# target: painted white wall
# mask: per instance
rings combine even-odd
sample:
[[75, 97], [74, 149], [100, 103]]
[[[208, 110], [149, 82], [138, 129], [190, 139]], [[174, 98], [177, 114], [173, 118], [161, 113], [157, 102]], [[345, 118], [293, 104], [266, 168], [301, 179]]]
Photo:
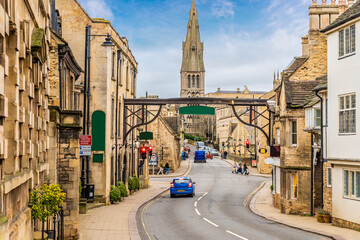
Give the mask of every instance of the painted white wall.
[[[328, 96], [329, 100], [328, 105], [329, 113], [328, 134], [327, 138], [328, 146], [327, 157], [331, 159], [333, 158], [340, 159], [360, 159], [360, 156], [358, 148], [360, 141], [360, 19], [356, 24], [356, 54], [339, 60], [338, 55], [338, 31], [328, 35]], [[357, 109], [356, 114], [356, 134], [350, 135], [345, 135], [339, 134], [339, 117], [338, 111], [339, 109], [338, 96], [344, 94], [353, 93], [356, 92], [356, 105]]]
[[[333, 180], [332, 183], [332, 216], [337, 218], [346, 219], [346, 220], [360, 224], [360, 211], [354, 211], [354, 209], [360, 209], [360, 200], [351, 199], [343, 197], [343, 181], [338, 181], [339, 179], [343, 179], [343, 169], [351, 169], [347, 166], [335, 165], [332, 171]], [[360, 171], [360, 166], [356, 167], [357, 168], [352, 167], [350, 168], [356, 171]]]

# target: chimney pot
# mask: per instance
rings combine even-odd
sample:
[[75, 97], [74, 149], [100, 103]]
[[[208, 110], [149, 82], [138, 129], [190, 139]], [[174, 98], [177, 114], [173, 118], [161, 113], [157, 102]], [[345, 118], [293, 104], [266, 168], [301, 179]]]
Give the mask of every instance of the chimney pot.
[[240, 92], [240, 88], [237, 88], [237, 92]]
[[336, 0], [331, 0], [331, 5], [336, 5]]
[[217, 88], [217, 91], [220, 92], [220, 88]]
[[317, 5], [317, 0], [312, 0], [313, 5]]
[[327, 0], [322, 0], [322, 5], [327, 5]]

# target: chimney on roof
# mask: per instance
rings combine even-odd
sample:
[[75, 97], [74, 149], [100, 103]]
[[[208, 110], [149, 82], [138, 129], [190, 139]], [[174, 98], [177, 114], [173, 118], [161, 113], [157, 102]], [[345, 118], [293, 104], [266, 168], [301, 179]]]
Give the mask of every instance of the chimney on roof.
[[339, 5], [340, 9], [339, 14], [340, 15], [344, 13], [346, 9], [346, 0], [339, 0]]
[[352, 7], [354, 4], [354, 0], [348, 0], [348, 8]]
[[240, 92], [240, 88], [237, 88], [237, 92], [239, 93]]
[[315, 5], [317, 5], [317, 0], [312, 0], [312, 4]]
[[331, 0], [331, 5], [336, 5], [336, 0]]
[[217, 92], [220, 92], [220, 88], [217, 88]]
[[322, 0], [322, 5], [327, 5], [327, 0]]

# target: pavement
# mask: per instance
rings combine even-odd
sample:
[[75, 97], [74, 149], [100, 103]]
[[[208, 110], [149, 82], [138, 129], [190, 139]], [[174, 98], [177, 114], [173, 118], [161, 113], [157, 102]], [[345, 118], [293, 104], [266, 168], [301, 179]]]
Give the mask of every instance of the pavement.
[[169, 182], [164, 179], [155, 179], [158, 178], [172, 178], [178, 176], [186, 175], [190, 170], [192, 165], [190, 159], [181, 162], [180, 166], [175, 172], [168, 175], [150, 175], [150, 184], [149, 188], [140, 190], [125, 198], [123, 202], [106, 206], [97, 205], [87, 211], [87, 214], [79, 214], [79, 240], [112, 240], [116, 239], [127, 240], [141, 240], [137, 226], [136, 219], [136, 213], [141, 206], [150, 201], [169, 189]]
[[262, 188], [255, 194], [250, 203], [250, 209], [256, 214], [263, 217], [268, 220], [274, 221], [291, 227], [326, 236], [330, 237], [337, 240], [351, 240], [360, 239], [360, 232], [353, 230], [332, 226], [331, 223], [320, 223], [316, 221], [315, 217], [282, 214], [279, 209], [275, 208], [272, 204], [272, 194], [270, 189], [271, 181], [266, 181]]

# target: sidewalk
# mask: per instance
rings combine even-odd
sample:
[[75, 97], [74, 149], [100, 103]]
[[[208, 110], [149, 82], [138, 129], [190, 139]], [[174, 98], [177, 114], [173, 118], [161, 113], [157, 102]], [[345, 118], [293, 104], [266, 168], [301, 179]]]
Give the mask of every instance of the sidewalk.
[[[251, 163], [248, 162], [248, 165], [249, 175], [253, 176], [266, 177], [272, 177], [272, 175], [270, 174], [260, 174], [257, 168], [255, 168], [251, 167]], [[234, 162], [233, 160], [225, 159], [227, 160], [223, 159], [222, 160], [226, 162], [233, 167], [234, 166]]]
[[256, 214], [270, 220], [286, 225], [296, 228], [315, 233], [331, 237], [338, 240], [349, 240], [360, 239], [360, 232], [353, 230], [332, 226], [330, 222], [329, 224], [324, 223], [320, 223], [316, 221], [315, 217], [302, 216], [296, 215], [290, 215], [282, 214], [279, 209], [273, 207], [272, 202], [272, 195], [270, 189], [271, 181], [266, 181], [266, 183], [262, 189], [254, 196], [250, 203], [250, 209]]
[[[178, 169], [176, 169], [176, 172], [163, 175], [157, 175], [155, 171], [155, 175], [150, 174], [149, 177], [152, 178], [170, 178], [179, 177], [187, 174], [190, 170], [192, 166], [192, 162], [190, 156], [189, 157], [187, 160], [182, 160]], [[152, 173], [151, 166], [150, 168], [150, 173]], [[164, 168], [164, 172], [165, 174], [165, 170]]]
[[136, 213], [139, 207], [145, 203], [153, 199], [169, 188], [169, 184], [165, 182], [150, 181], [150, 187], [146, 189], [143, 189], [125, 198], [124, 202], [96, 208], [88, 210], [87, 214], [83, 214], [79, 215], [79, 240], [109, 240], [120, 239], [125, 240], [136, 239], [140, 239], [138, 232], [136, 221]]

